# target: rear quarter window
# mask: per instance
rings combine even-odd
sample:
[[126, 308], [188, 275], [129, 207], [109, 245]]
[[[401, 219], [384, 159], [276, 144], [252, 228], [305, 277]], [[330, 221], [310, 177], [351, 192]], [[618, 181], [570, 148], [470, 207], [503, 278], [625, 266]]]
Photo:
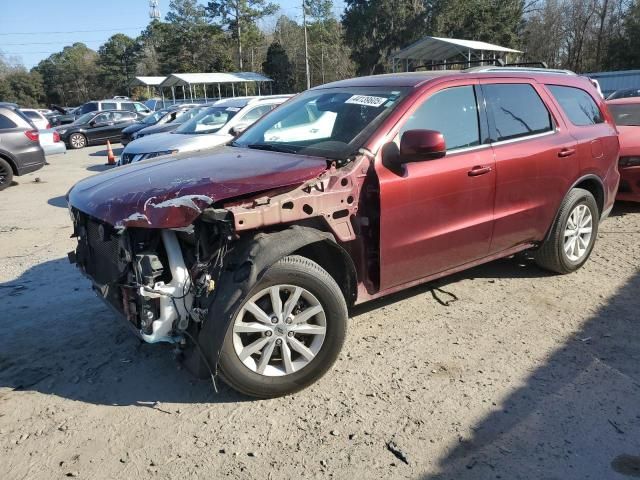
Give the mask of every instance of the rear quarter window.
[[14, 122], [7, 117], [1, 113], [0, 114], [0, 130], [16, 128], [17, 126]]
[[585, 91], [578, 88], [565, 86], [551, 85], [546, 85], [551, 93], [560, 105], [562, 109], [573, 125], [578, 126], [585, 126], [603, 123], [604, 119], [601, 112], [593, 98]]
[[543, 133], [554, 130], [550, 114], [542, 100], [532, 85], [528, 84], [488, 84], [482, 86], [486, 99], [488, 109], [493, 119], [495, 141], [504, 141]]
[[108, 102], [104, 102], [103, 101], [101, 110], [113, 110], [117, 109], [118, 106], [117, 103], [113, 102], [114, 103]]

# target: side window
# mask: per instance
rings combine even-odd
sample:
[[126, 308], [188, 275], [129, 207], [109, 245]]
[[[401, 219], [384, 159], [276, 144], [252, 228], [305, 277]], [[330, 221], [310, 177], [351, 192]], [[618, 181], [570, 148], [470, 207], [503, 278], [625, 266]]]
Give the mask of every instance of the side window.
[[14, 122], [5, 116], [1, 114], [0, 115], [0, 130], [5, 129], [7, 129], [16, 128], [17, 126]]
[[569, 119], [575, 126], [584, 126], [603, 123], [604, 119], [601, 112], [593, 98], [586, 92], [578, 88], [563, 86], [551, 85], [547, 85], [553, 96], [558, 102]]
[[476, 98], [473, 86], [462, 86], [449, 88], [438, 92], [427, 99], [408, 119], [401, 129], [401, 134], [409, 130], [434, 130], [442, 133], [446, 142], [447, 150], [476, 146], [480, 144], [480, 135], [478, 111]]
[[124, 110], [135, 112], [136, 111], [136, 107], [135, 104], [131, 103], [123, 103], [125, 102], [121, 103], [121, 109]]
[[150, 110], [145, 105], [138, 103], [134, 103], [132, 104], [123, 104], [123, 108], [127, 110], [131, 110], [132, 109], [128, 107], [128, 105], [132, 105], [135, 111], [145, 113], [143, 112], [147, 112]]
[[106, 114], [101, 114], [94, 117], [93, 122], [97, 124], [104, 124], [109, 122], [110, 121], [110, 114], [108, 114], [104, 113]]
[[41, 119], [40, 115], [36, 112], [32, 111], [24, 111], [23, 109], [22, 113], [26, 115], [28, 118], [33, 119]]
[[103, 102], [102, 105], [102, 110], [112, 110], [117, 109], [117, 103], [111, 102]]
[[244, 122], [255, 122], [265, 114], [269, 112], [272, 108], [272, 105], [263, 105], [254, 108], [245, 114], [242, 120]]
[[549, 112], [538, 94], [530, 84], [490, 84], [482, 86], [486, 97], [487, 106], [493, 117], [497, 137], [495, 141], [503, 141], [542, 133], [553, 130], [553, 126]]

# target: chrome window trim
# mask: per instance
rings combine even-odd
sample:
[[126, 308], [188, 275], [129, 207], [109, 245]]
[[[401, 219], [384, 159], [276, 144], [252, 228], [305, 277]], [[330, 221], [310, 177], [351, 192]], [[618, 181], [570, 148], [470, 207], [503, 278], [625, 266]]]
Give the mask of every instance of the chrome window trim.
[[543, 137], [551, 135], [558, 133], [558, 129], [554, 127], [554, 129], [540, 133], [536, 134], [523, 136], [511, 139], [489, 143], [493, 146], [497, 146], [514, 143]]

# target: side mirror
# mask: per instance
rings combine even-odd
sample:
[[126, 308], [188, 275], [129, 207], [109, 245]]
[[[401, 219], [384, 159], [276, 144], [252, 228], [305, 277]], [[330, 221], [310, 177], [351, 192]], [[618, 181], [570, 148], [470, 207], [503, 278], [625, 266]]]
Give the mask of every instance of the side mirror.
[[248, 124], [239, 124], [231, 128], [229, 133], [234, 137], [236, 137], [243, 133], [249, 126]]
[[409, 130], [403, 133], [400, 143], [400, 149], [399, 162], [402, 163], [416, 162], [426, 160], [441, 158], [446, 155], [446, 145], [444, 137], [441, 132], [430, 130]]

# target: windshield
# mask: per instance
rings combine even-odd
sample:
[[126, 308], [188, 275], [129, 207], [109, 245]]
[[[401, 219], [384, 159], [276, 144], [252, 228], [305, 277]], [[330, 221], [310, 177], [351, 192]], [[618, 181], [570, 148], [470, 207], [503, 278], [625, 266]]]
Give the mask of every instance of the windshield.
[[609, 109], [613, 115], [616, 124], [622, 126], [640, 126], [640, 104], [609, 104]]
[[142, 122], [143, 123], [147, 125], [153, 125], [157, 123], [168, 111], [169, 110], [160, 110], [148, 116], [143, 119]]
[[88, 113], [86, 113], [77, 118], [73, 123], [78, 124], [83, 124], [87, 123], [90, 119], [94, 117], [96, 114], [92, 112]]
[[213, 133], [221, 129], [237, 112], [240, 108], [230, 107], [207, 107], [198, 114], [178, 127], [174, 132], [181, 134], [202, 134]]
[[384, 118], [389, 114], [410, 89], [401, 87], [345, 87], [307, 91], [281, 106], [261, 119], [249, 130], [234, 142], [233, 146], [253, 148], [327, 157], [332, 159], [345, 160], [358, 150]]

